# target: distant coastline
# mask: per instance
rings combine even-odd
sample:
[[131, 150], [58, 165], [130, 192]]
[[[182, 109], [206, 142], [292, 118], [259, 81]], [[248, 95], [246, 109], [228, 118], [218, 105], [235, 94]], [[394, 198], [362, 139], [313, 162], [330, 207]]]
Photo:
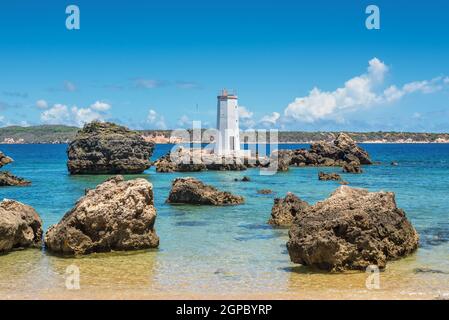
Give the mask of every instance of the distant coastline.
[[[71, 126], [57, 125], [41, 125], [25, 127], [13, 126], [0, 128], [0, 144], [65, 144], [70, 142], [74, 137], [79, 128]], [[405, 144], [422, 143], [449, 143], [449, 133], [386, 132], [378, 131], [380, 132], [346, 132], [358, 143], [374, 144], [387, 143], [401, 143]], [[314, 132], [292, 131], [279, 131], [278, 135], [279, 143], [286, 144], [309, 144], [318, 141], [332, 141], [339, 132], [328, 132], [320, 131]], [[185, 142], [176, 137], [171, 137], [171, 130], [138, 130], [146, 140], [159, 144], [180, 143]]]

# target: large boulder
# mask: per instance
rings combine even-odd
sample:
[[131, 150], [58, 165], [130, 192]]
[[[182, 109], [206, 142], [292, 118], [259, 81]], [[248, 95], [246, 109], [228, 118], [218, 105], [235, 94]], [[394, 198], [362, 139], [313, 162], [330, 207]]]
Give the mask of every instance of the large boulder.
[[0, 150], [0, 168], [14, 161], [13, 160], [13, 159], [7, 156], [2, 152]]
[[87, 191], [85, 196], [79, 199], [74, 208], [67, 212], [59, 223], [50, 227], [45, 236], [45, 244], [49, 250], [56, 253], [69, 255], [78, 254], [86, 254], [94, 252], [106, 252], [114, 250], [131, 250], [158, 247], [159, 240], [154, 228], [156, 217], [156, 212], [153, 202], [153, 195], [152, 184], [142, 178], [126, 181], [120, 176], [116, 176], [99, 185], [94, 189]]
[[74, 140], [70, 143], [67, 151], [68, 155], [68, 169], [71, 174], [132, 174], [141, 173], [151, 166], [150, 158], [154, 148], [154, 144], [150, 142], [145, 141], [141, 135], [124, 127], [112, 123], [96, 121], [85, 125], [83, 129], [78, 132]]
[[42, 233], [42, 222], [38, 214], [32, 207], [13, 200], [4, 199], [0, 204], [0, 252], [6, 252], [16, 248], [37, 247], [41, 247]]
[[271, 213], [271, 217], [267, 223], [277, 226], [290, 226], [293, 222], [296, 217], [303, 214], [309, 207], [308, 203], [302, 200], [292, 193], [290, 192], [283, 198], [275, 198]]
[[240, 196], [232, 194], [229, 192], [219, 191], [214, 187], [206, 184], [192, 177], [188, 177], [184, 178], [178, 178], [173, 181], [171, 190], [166, 203], [182, 203], [187, 204], [210, 205], [220, 206], [227, 205], [236, 205], [244, 203], [244, 198]]
[[0, 171], [0, 187], [3, 186], [27, 186], [31, 184], [31, 182], [24, 179], [16, 176], [6, 171], [2, 171], [1, 173]]
[[327, 199], [312, 206], [303, 214], [297, 216], [289, 232], [289, 239], [287, 246], [290, 257], [293, 262], [326, 270], [339, 271], [349, 269], [363, 270], [370, 265], [376, 265], [380, 268], [384, 268], [388, 260], [396, 259], [411, 253], [418, 247], [419, 236], [407, 218], [403, 210], [397, 207], [394, 192], [372, 192], [362, 189], [356, 189], [345, 186], [341, 186]]

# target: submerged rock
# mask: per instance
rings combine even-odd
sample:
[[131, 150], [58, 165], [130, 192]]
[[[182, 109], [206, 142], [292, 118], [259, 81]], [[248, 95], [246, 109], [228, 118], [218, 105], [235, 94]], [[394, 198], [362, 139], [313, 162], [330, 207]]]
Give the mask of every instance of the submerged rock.
[[154, 144], [150, 142], [145, 141], [141, 135], [122, 126], [106, 122], [93, 122], [85, 125], [83, 129], [78, 132], [75, 138], [70, 144], [67, 151], [68, 155], [68, 169], [71, 174], [132, 174], [141, 173], [150, 167], [151, 163], [149, 159], [153, 152]]
[[261, 189], [256, 191], [258, 192], [256, 193], [261, 194], [271, 194], [274, 192], [270, 189]]
[[319, 180], [328, 181], [332, 180], [333, 181], [338, 181], [342, 180], [341, 176], [339, 174], [335, 173], [329, 173], [319, 172], [318, 175]]
[[87, 191], [86, 195], [78, 200], [74, 208], [67, 212], [59, 223], [50, 227], [45, 236], [45, 244], [49, 250], [57, 253], [70, 255], [77, 254], [86, 254], [94, 252], [106, 252], [114, 250], [131, 250], [157, 247], [159, 243], [159, 238], [156, 234], [154, 227], [156, 216], [156, 210], [154, 206], [152, 184], [142, 178], [126, 181], [120, 176], [116, 176], [99, 185], [94, 189]]
[[166, 202], [169, 203], [177, 203], [192, 204], [221, 206], [226, 205], [236, 205], [244, 203], [244, 198], [240, 196], [231, 194], [230, 192], [219, 191], [214, 187], [206, 184], [192, 177], [187, 177], [185, 178], [178, 178], [173, 181], [171, 190], [168, 198]]
[[345, 163], [343, 166], [343, 172], [348, 173], [356, 174], [360, 174], [364, 172], [363, 171], [360, 165], [356, 162], [352, 162], [350, 163]]
[[356, 189], [345, 186], [341, 186], [327, 199], [312, 206], [308, 209], [306, 214], [298, 215], [289, 232], [289, 239], [287, 246], [290, 257], [293, 262], [326, 270], [333, 270], [337, 271], [349, 269], [363, 270], [369, 265], [376, 265], [380, 268], [384, 268], [388, 260], [395, 259], [409, 254], [417, 249], [419, 237], [416, 231], [406, 217], [405, 212], [397, 207], [394, 192], [372, 192], [362, 189]]
[[285, 198], [275, 198], [271, 213], [271, 217], [267, 223], [278, 226], [290, 226], [296, 217], [303, 214], [309, 207], [308, 203], [302, 200], [292, 193], [288, 192]]
[[37, 247], [41, 247], [42, 233], [42, 222], [38, 214], [32, 207], [13, 200], [4, 199], [0, 204], [0, 252], [6, 252], [16, 248]]
[[5, 171], [1, 171], [3, 172], [0, 172], [0, 187], [3, 186], [27, 186], [31, 184], [31, 182], [24, 179], [11, 174], [11, 173]]

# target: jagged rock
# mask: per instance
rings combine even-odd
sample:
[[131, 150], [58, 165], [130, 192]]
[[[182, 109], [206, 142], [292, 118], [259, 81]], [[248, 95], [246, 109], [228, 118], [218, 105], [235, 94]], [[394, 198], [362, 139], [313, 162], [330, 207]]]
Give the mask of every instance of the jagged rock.
[[318, 175], [319, 180], [328, 181], [332, 180], [334, 181], [338, 181], [342, 180], [341, 176], [339, 174], [335, 173], [331, 173], [319, 172]]
[[38, 214], [32, 207], [13, 200], [4, 199], [0, 204], [0, 252], [6, 252], [16, 248], [37, 247], [41, 247], [42, 233], [42, 222]]
[[19, 177], [15, 176], [8, 172], [4, 171], [0, 172], [0, 187], [3, 186], [27, 186], [31, 184], [31, 182]]
[[360, 164], [364, 165], [368, 165], [373, 164], [369, 157], [369, 154], [363, 149], [359, 147], [351, 137], [345, 133], [340, 133], [334, 142], [334, 145], [338, 148], [342, 150], [345, 156], [347, 162], [351, 162], [355, 160], [353, 157], [357, 158]]
[[2, 152], [0, 150], [0, 168], [14, 161], [13, 160], [13, 159], [7, 156]]
[[245, 182], [249, 182], [252, 180], [247, 176], [245, 176], [241, 179], [236, 178], [233, 180], [237, 182], [238, 181]]
[[71, 174], [130, 174], [141, 173], [150, 167], [151, 163], [149, 159], [153, 152], [154, 144], [150, 142], [145, 141], [141, 135], [124, 127], [112, 123], [104, 122], [93, 122], [85, 125], [83, 129], [78, 132], [74, 140], [70, 143], [67, 151], [68, 155], [68, 169]]
[[388, 260], [395, 259], [410, 254], [417, 248], [419, 239], [418, 234], [406, 217], [405, 212], [397, 207], [394, 192], [372, 192], [362, 189], [356, 189], [345, 186], [341, 186], [327, 199], [310, 207], [305, 214], [297, 216], [289, 232], [289, 239], [287, 246], [290, 257], [293, 262], [326, 270], [337, 270], [356, 269], [363, 270], [369, 265], [376, 265], [380, 268], [384, 268]]
[[208, 185], [192, 177], [188, 177], [184, 178], [178, 178], [173, 181], [171, 190], [168, 198], [166, 202], [169, 203], [177, 203], [192, 204], [221, 206], [226, 205], [236, 205], [244, 203], [244, 198], [240, 196], [231, 194], [230, 192], [225, 192], [217, 190], [215, 187]]
[[356, 162], [353, 162], [349, 163], [345, 163], [343, 166], [343, 172], [348, 173], [356, 174], [360, 174], [363, 173], [363, 170], [362, 170], [360, 165]]
[[261, 189], [256, 191], [258, 192], [256, 193], [261, 194], [272, 194], [273, 192], [272, 190], [268, 189]]
[[86, 195], [79, 199], [74, 208], [67, 212], [59, 223], [50, 227], [45, 236], [45, 243], [48, 249], [56, 253], [69, 255], [78, 254], [88, 254], [94, 252], [106, 252], [114, 250], [132, 250], [157, 247], [159, 243], [159, 238], [156, 234], [154, 227], [156, 216], [156, 210], [154, 206], [152, 184], [141, 178], [127, 181], [121, 176], [116, 176], [99, 185], [94, 189], [87, 191]]
[[267, 223], [278, 226], [290, 226], [296, 217], [305, 213], [309, 207], [308, 203], [302, 200], [292, 193], [288, 192], [285, 198], [277, 198], [274, 200], [274, 204], [271, 211], [271, 217]]

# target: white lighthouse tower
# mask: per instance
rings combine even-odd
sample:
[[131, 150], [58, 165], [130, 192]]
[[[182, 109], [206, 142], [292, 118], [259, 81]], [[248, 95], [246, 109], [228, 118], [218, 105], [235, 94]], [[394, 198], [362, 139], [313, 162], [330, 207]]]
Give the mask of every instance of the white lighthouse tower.
[[215, 146], [215, 153], [219, 155], [238, 155], [240, 152], [239, 125], [238, 99], [236, 95], [231, 93], [228, 93], [226, 89], [223, 89], [220, 95], [217, 96], [217, 126], [218, 134]]

